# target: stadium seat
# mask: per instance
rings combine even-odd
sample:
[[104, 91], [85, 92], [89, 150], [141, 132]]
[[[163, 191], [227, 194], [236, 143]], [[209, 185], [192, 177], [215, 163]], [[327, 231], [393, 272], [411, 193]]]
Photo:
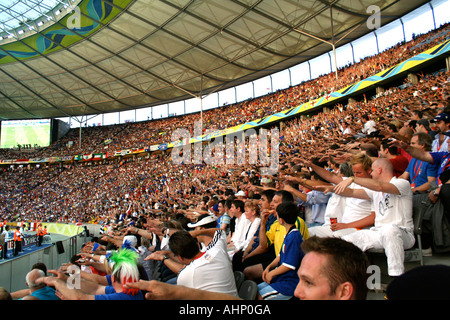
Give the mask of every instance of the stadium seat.
[[256, 282], [251, 280], [244, 280], [238, 292], [239, 297], [243, 299], [244, 300], [255, 300], [258, 291]]
[[425, 207], [415, 207], [414, 210], [413, 214], [414, 224], [414, 233], [416, 237], [417, 248], [416, 249], [412, 249], [406, 250], [405, 255], [405, 262], [408, 257], [409, 261], [419, 261], [422, 266], [424, 265], [422, 247], [422, 237], [421, 239], [422, 231], [422, 222], [424, 215], [425, 211]]
[[234, 276], [236, 285], [236, 289], [239, 291], [240, 288], [245, 279], [245, 276], [243, 272], [239, 271], [234, 271]]

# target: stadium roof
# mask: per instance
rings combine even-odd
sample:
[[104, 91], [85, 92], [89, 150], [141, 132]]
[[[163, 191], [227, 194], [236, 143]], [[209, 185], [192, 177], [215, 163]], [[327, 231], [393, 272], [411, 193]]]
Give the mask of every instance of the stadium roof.
[[81, 0], [2, 0], [0, 18], [0, 119], [25, 119], [67, 117], [130, 110], [196, 97], [247, 82], [301, 63], [331, 50], [333, 40], [338, 47], [371, 32], [366, 23], [373, 11], [368, 10], [369, 6], [376, 5], [381, 9], [381, 27], [428, 2], [417, 0], [334, 0]]

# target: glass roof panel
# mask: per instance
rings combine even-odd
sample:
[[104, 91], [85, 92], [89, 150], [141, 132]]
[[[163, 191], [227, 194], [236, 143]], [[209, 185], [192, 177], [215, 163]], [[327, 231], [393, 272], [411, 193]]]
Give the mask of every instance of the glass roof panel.
[[2, 0], [0, 3], [0, 32], [4, 32], [9, 33], [18, 27], [33, 23], [33, 21], [42, 17], [51, 17], [54, 10], [63, 5], [68, 5], [68, 0]]

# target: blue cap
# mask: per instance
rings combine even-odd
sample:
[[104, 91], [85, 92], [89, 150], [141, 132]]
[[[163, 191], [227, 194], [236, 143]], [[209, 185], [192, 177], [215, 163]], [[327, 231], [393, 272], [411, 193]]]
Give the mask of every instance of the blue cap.
[[442, 120], [446, 122], [446, 123], [450, 122], [450, 115], [446, 113], [442, 113], [438, 114], [433, 120], [430, 121], [433, 122], [437, 122]]

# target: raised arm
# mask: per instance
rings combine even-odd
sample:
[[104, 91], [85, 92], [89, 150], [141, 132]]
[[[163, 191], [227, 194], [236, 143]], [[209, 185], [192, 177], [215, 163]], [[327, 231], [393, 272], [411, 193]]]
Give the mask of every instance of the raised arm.
[[334, 191], [338, 194], [342, 196], [348, 197], [352, 197], [362, 199], [370, 200], [369, 196], [367, 194], [364, 189], [358, 189], [348, 188], [351, 184], [356, 178], [355, 177], [351, 177], [344, 180], [340, 183], [334, 187]]
[[430, 153], [430, 152], [422, 150], [422, 149], [410, 146], [410, 145], [402, 141], [398, 140], [395, 140], [390, 143], [390, 145], [396, 146], [403, 149], [414, 158], [416, 158], [416, 159], [434, 164], [434, 160]]
[[136, 288], [142, 290], [147, 291], [146, 298], [148, 300], [218, 300], [240, 300], [240, 298], [235, 296], [224, 293], [214, 292], [191, 288], [179, 285], [174, 285], [157, 281], [156, 280], [148, 281], [141, 280], [139, 282], [129, 283], [124, 286], [127, 288]]
[[327, 170], [326, 169], [314, 164], [313, 162], [309, 161], [299, 158], [295, 158], [296, 161], [301, 163], [305, 166], [309, 167], [313, 170], [323, 179], [331, 183], [336, 184], [340, 183], [343, 179], [341, 177]]
[[396, 186], [388, 182], [384, 182], [369, 178], [350, 177], [344, 180], [335, 187], [335, 192], [343, 196], [349, 196], [362, 199], [370, 199], [367, 194], [363, 189], [353, 189], [347, 187], [353, 183], [353, 182], [361, 186], [371, 190], [381, 192], [400, 195], [400, 192]]
[[[58, 276], [56, 277], [44, 277], [36, 279], [36, 283], [44, 283], [48, 286], [53, 286], [59, 292], [59, 296], [63, 295], [63, 299], [68, 300], [95, 300], [95, 295], [91, 294], [88, 294], [81, 290], [76, 288], [70, 287], [67, 282], [63, 280]], [[53, 270], [48, 271], [57, 274]]]

